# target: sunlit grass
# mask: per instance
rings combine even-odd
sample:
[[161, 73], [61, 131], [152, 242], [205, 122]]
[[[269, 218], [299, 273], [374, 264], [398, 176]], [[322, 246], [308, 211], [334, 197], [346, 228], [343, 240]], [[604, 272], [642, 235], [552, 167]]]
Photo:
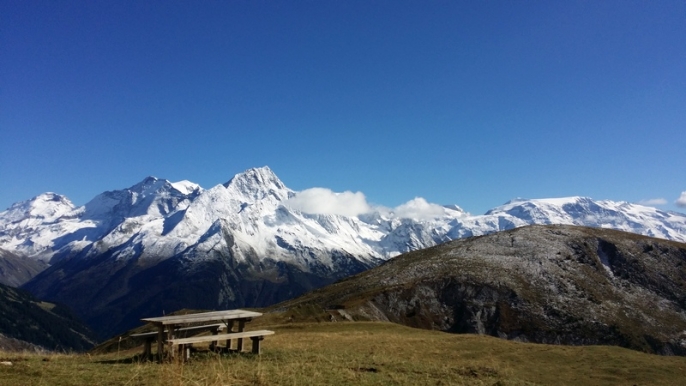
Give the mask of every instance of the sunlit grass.
[[0, 366], [0, 384], [5, 385], [313, 385], [324, 384], [347, 385], [439, 385], [618, 384], [685, 384], [686, 358], [656, 356], [615, 347], [596, 346], [578, 347], [527, 344], [474, 335], [456, 335], [409, 328], [389, 323], [357, 322], [353, 323], [314, 323], [271, 326], [277, 333], [263, 340], [263, 354], [259, 356], [248, 354], [223, 356], [200, 352], [190, 362], [161, 364], [135, 361], [140, 349], [97, 355], [47, 355], [0, 353], [0, 359], [13, 362], [13, 366]]

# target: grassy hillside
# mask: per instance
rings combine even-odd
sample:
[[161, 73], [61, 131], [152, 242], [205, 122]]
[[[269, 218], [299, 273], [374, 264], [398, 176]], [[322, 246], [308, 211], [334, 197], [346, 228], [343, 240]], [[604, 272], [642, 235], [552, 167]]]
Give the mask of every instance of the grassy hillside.
[[[75, 317], [69, 309], [61, 305], [40, 301], [25, 291], [0, 284], [0, 334], [7, 338], [11, 338], [37, 345], [49, 350], [66, 351], [83, 351], [92, 347], [95, 342], [94, 334]], [[9, 339], [0, 339], [0, 349], [8, 349], [18, 345]]]
[[[612, 385], [616, 384], [639, 385], [676, 385], [685, 383], [686, 358], [657, 356], [615, 347], [601, 346], [570, 347], [513, 342], [486, 336], [445, 333], [411, 328], [384, 322], [295, 323], [269, 326], [277, 334], [264, 339], [262, 356], [243, 355], [221, 356], [208, 353], [197, 355], [187, 364], [137, 362], [133, 360], [141, 347], [104, 354], [78, 355], [23, 355], [0, 353], [0, 361], [12, 361], [12, 366], [0, 365], [0, 385], [296, 385], [300, 384], [371, 385], [462, 385], [530, 385], [571, 384]], [[253, 328], [268, 322], [267, 318], [261, 323], [253, 322]]]

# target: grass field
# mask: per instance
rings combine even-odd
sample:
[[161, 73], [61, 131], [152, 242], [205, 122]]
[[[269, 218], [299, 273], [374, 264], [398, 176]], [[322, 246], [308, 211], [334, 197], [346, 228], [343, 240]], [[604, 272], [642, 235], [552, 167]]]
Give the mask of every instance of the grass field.
[[0, 361], [11, 361], [12, 366], [0, 365], [0, 385], [328, 385], [556, 385], [560, 384], [587, 385], [686, 385], [686, 358], [656, 356], [615, 347], [596, 346], [576, 347], [518, 343], [485, 336], [451, 334], [410, 328], [388, 323], [372, 322], [300, 323], [268, 326], [277, 332], [263, 341], [263, 354], [259, 356], [248, 354], [221, 356], [211, 353], [199, 353], [190, 362], [158, 364], [134, 360], [141, 348], [103, 354], [44, 355], [0, 353]]

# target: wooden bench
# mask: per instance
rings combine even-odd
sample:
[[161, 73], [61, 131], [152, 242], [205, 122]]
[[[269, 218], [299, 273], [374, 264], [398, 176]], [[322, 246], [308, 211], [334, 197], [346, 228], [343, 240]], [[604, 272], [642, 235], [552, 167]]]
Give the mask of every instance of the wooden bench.
[[[196, 325], [211, 322], [215, 323], [220, 322], [224, 323], [227, 327], [226, 333], [232, 333], [235, 326], [237, 329], [236, 334], [243, 333], [246, 322], [250, 321], [255, 317], [263, 315], [258, 312], [238, 309], [230, 310], [211, 311], [191, 314], [163, 316], [161, 317], [143, 318], [141, 321], [153, 324], [157, 329], [157, 358], [160, 363], [164, 360], [165, 356], [166, 347], [170, 348], [169, 354], [173, 357], [176, 355], [173, 349], [175, 345], [168, 341], [179, 338], [171, 334], [165, 337], [165, 329], [172, 331], [178, 331], [177, 327], [191, 323]], [[212, 348], [216, 348], [216, 338], [209, 337], [201, 339], [204, 341], [213, 341]], [[242, 350], [242, 339], [235, 334], [231, 336], [237, 337], [239, 351]], [[230, 345], [231, 342], [229, 338], [226, 350], [231, 350]], [[187, 343], [189, 346], [193, 343]]]
[[[129, 335], [134, 338], [145, 338], [145, 342], [144, 346], [143, 357], [149, 359], [152, 357], [151, 346], [153, 341], [157, 339], [158, 335], [158, 331], [148, 332]], [[175, 329], [175, 333], [192, 331], [196, 331], [201, 332], [204, 330], [212, 332], [213, 335], [217, 335], [219, 331], [223, 330], [227, 327], [225, 325], [220, 323], [220, 324], [203, 325], [187, 327]], [[169, 330], [164, 330], [165, 340]]]
[[190, 359], [190, 350], [193, 343], [211, 342], [211, 348], [217, 348], [217, 341], [222, 340], [226, 340], [226, 349], [231, 350], [231, 341], [236, 338], [237, 342], [237, 351], [242, 351], [242, 342], [244, 338], [250, 338], [252, 341], [252, 354], [260, 354], [260, 342], [265, 336], [274, 334], [274, 331], [266, 330], [259, 330], [255, 331], [249, 331], [203, 336], [198, 336], [186, 338], [170, 339], [166, 341], [172, 346], [171, 353], [175, 352], [174, 346], [178, 346], [178, 352], [182, 354], [184, 360]]

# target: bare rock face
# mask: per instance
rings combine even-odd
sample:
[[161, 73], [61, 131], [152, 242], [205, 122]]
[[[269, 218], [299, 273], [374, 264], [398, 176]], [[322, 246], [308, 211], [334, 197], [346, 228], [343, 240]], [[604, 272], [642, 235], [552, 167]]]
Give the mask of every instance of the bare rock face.
[[5, 250], [0, 249], [0, 284], [17, 287], [28, 281], [46, 268], [47, 264], [41, 261], [28, 258], [24, 258]]
[[490, 235], [458, 240], [431, 248], [405, 254], [378, 267], [288, 303], [285, 308], [312, 302], [324, 308], [341, 307], [358, 319], [385, 319], [411, 326], [460, 333], [475, 333], [522, 341], [574, 345], [597, 344], [615, 345], [663, 355], [686, 355], [686, 244], [651, 238], [617, 231], [579, 227], [554, 225], [525, 227]]

